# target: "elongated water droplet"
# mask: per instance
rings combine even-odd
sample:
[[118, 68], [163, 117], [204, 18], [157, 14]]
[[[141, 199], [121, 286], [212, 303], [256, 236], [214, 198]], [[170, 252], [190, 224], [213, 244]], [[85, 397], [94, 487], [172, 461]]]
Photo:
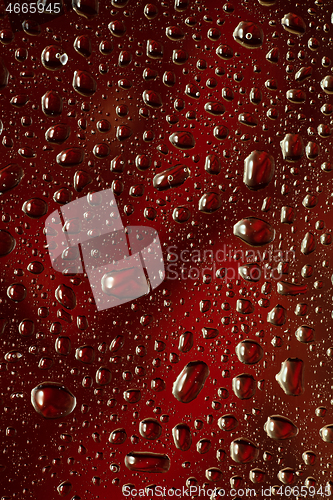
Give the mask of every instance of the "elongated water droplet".
[[182, 424], [177, 424], [172, 430], [172, 432], [174, 443], [177, 449], [184, 451], [187, 451], [191, 446], [192, 441], [191, 432], [189, 427], [187, 424], [181, 423]]
[[273, 177], [275, 168], [275, 164], [274, 159], [271, 155], [264, 151], [254, 150], [244, 161], [244, 175], [243, 180], [249, 189], [254, 190], [259, 190], [265, 188], [271, 181]]
[[142, 452], [136, 451], [127, 454], [125, 458], [125, 466], [131, 471], [146, 473], [165, 473], [169, 470], [171, 463], [170, 458], [166, 455], [158, 453], [148, 452]]
[[275, 377], [280, 386], [284, 391], [288, 395], [298, 396], [304, 392], [304, 364], [302, 360], [297, 358], [287, 358], [282, 364], [280, 372]]
[[206, 363], [202, 361], [191, 361], [185, 366], [177, 378], [173, 386], [172, 392], [175, 398], [179, 401], [183, 403], [188, 403], [194, 400], [199, 394], [203, 388], [206, 380], [209, 374], [209, 369]]
[[243, 219], [234, 225], [233, 231], [234, 235], [238, 237], [249, 245], [254, 247], [261, 246], [265, 245], [269, 243], [273, 240], [275, 236], [275, 232], [269, 223], [257, 218], [253, 217], [249, 217], [244, 219]]

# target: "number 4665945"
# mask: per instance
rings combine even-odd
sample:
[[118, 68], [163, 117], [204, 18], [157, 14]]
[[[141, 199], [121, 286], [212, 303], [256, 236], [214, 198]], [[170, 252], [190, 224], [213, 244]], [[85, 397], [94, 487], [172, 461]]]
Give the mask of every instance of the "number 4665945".
[[17, 3], [10, 3], [6, 8], [6, 12], [17, 14], [22, 14], [20, 13], [26, 14], [31, 13], [29, 14], [38, 13], [50, 13], [57, 14], [61, 12], [61, 4], [59, 3], [50, 4], [46, 6], [41, 3], [21, 3], [23, 4]]

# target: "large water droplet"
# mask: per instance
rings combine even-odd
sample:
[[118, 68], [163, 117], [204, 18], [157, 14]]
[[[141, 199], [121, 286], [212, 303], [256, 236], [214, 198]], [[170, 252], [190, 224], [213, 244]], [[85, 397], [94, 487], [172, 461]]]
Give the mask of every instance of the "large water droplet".
[[257, 48], [261, 46], [264, 39], [264, 35], [263, 31], [259, 25], [252, 22], [247, 22], [241, 21], [236, 28], [233, 33], [233, 37], [238, 43], [244, 47], [251, 49]]
[[71, 310], [75, 308], [76, 304], [76, 297], [74, 291], [69, 287], [63, 284], [59, 285], [55, 292], [55, 296], [58, 302], [64, 307]]
[[244, 161], [244, 175], [243, 180], [249, 189], [254, 190], [259, 190], [265, 188], [271, 181], [273, 177], [275, 168], [275, 164], [274, 159], [271, 155], [264, 151], [254, 150]]
[[308, 326], [304, 325], [302, 325], [297, 329], [295, 333], [297, 340], [303, 343], [307, 343], [312, 342], [315, 340], [315, 333], [314, 329]]
[[280, 386], [284, 391], [288, 395], [298, 396], [304, 392], [304, 364], [302, 360], [297, 358], [287, 358], [282, 364], [280, 371], [275, 377]]
[[209, 369], [206, 363], [202, 361], [191, 361], [185, 366], [177, 378], [173, 386], [172, 393], [177, 400], [183, 403], [188, 403], [194, 400], [199, 394], [203, 388], [206, 380], [209, 374]]
[[283, 416], [279, 415], [273, 415], [268, 418], [264, 426], [264, 430], [270, 438], [278, 440], [289, 439], [296, 436], [299, 430], [293, 422], [287, 418]]
[[257, 342], [252, 340], [247, 339], [240, 342], [236, 347], [236, 353], [238, 358], [242, 363], [252, 365], [258, 363], [262, 359], [263, 355], [263, 349]]
[[259, 448], [250, 440], [246, 438], [238, 438], [231, 442], [230, 447], [230, 455], [233, 461], [243, 464], [251, 462], [257, 459], [259, 455]]
[[142, 437], [149, 440], [153, 440], [158, 439], [161, 435], [162, 431], [162, 427], [160, 423], [155, 419], [151, 418], [147, 418], [143, 420], [142, 420], [139, 425], [139, 431]]
[[191, 446], [192, 440], [191, 433], [190, 429], [188, 425], [184, 423], [180, 423], [175, 426], [172, 430], [173, 440], [174, 438], [174, 443], [177, 449], [184, 451], [187, 451]]
[[170, 467], [171, 462], [168, 456], [163, 454], [148, 452], [140, 452], [136, 451], [127, 454], [125, 458], [125, 466], [131, 471], [146, 473], [164, 473], [168, 471]]
[[43, 200], [39, 198], [33, 198], [29, 200], [28, 200], [23, 204], [22, 209], [25, 214], [31, 218], [35, 219], [39, 218], [43, 216], [47, 213], [48, 207], [47, 203]]
[[285, 15], [281, 21], [281, 23], [284, 29], [289, 32], [293, 34], [299, 35], [303, 35], [304, 34], [306, 30], [306, 26], [304, 21], [301, 17], [297, 15], [292, 13], [289, 13]]
[[281, 148], [283, 157], [286, 161], [293, 162], [300, 160], [304, 155], [304, 145], [302, 137], [298, 134], [292, 134], [288, 133], [281, 142]]
[[249, 374], [244, 373], [233, 378], [232, 383], [232, 387], [233, 391], [238, 398], [243, 400], [252, 398], [254, 396], [256, 389], [256, 382], [253, 376]]
[[261, 246], [265, 245], [273, 241], [275, 236], [275, 232], [269, 223], [257, 218], [253, 217], [249, 217], [239, 221], [239, 222], [234, 225], [233, 231], [234, 235], [238, 237], [249, 245], [254, 247]]
[[78, 70], [74, 72], [73, 81], [73, 87], [75, 91], [84, 96], [88, 97], [92, 95], [96, 92], [97, 88], [97, 84], [95, 80], [90, 73], [86, 71]]
[[45, 418], [53, 419], [54, 418], [62, 418], [70, 414], [74, 409], [76, 405], [76, 398], [66, 387], [59, 383], [53, 382], [43, 382], [34, 388], [31, 392], [31, 402], [36, 412], [43, 416]]
[[15, 245], [15, 240], [9, 232], [5, 230], [1, 229], [0, 230], [0, 257], [3, 257], [9, 254], [14, 249]]
[[164, 171], [156, 175], [153, 179], [153, 186], [160, 191], [162, 191], [182, 185], [190, 176], [190, 172], [189, 168], [185, 165], [179, 164]]

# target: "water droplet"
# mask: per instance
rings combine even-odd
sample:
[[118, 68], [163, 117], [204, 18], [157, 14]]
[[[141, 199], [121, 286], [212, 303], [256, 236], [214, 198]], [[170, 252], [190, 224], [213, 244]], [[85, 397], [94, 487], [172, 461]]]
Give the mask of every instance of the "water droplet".
[[254, 396], [256, 389], [256, 382], [253, 376], [249, 374], [244, 373], [237, 376], [232, 379], [232, 388], [234, 393], [238, 398], [243, 400], [252, 398]]
[[244, 280], [252, 282], [256, 282], [260, 280], [261, 278], [261, 273], [262, 275], [261, 269], [259, 265], [255, 263], [251, 264], [247, 264], [243, 265], [238, 268], [238, 271], [240, 275]]
[[190, 350], [193, 346], [193, 333], [189, 331], [187, 331], [180, 335], [179, 341], [179, 345], [178, 348], [181, 352], [186, 353], [190, 351]]
[[168, 189], [177, 187], [183, 184], [190, 176], [190, 171], [188, 167], [182, 164], [179, 164], [164, 171], [156, 175], [153, 179], [153, 186], [160, 191], [163, 191]]
[[158, 42], [154, 40], [150, 39], [147, 40], [146, 52], [147, 56], [153, 59], [159, 59], [163, 58], [163, 46]]
[[15, 240], [9, 232], [5, 230], [1, 229], [0, 230], [0, 257], [3, 257], [11, 253], [14, 248], [16, 243]]
[[49, 46], [45, 47], [41, 55], [41, 61], [44, 67], [49, 70], [55, 71], [60, 69], [67, 63], [68, 59], [67, 54], [62, 53], [62, 49], [58, 46], [54, 45]]
[[213, 192], [210, 192], [206, 193], [200, 198], [199, 203], [199, 210], [204, 213], [208, 214], [212, 213], [216, 211], [222, 206], [222, 202], [221, 197], [219, 194]]
[[230, 46], [223, 44], [219, 46], [218, 46], [216, 50], [216, 53], [221, 59], [226, 60], [230, 60], [233, 56], [233, 50]]
[[27, 295], [27, 291], [26, 287], [22, 284], [18, 283], [14, 283], [7, 288], [7, 296], [12, 300], [15, 302], [19, 302], [23, 301], [26, 297]]
[[281, 147], [283, 158], [287, 161], [291, 162], [295, 162], [301, 159], [304, 155], [304, 145], [302, 137], [298, 134], [292, 134], [288, 133], [281, 142]]
[[263, 31], [260, 26], [252, 22], [247, 22], [241, 21], [238, 25], [234, 31], [233, 34], [234, 39], [241, 45], [244, 47], [251, 49], [260, 47], [262, 44], [264, 39], [264, 35]]
[[289, 101], [295, 104], [299, 104], [305, 102], [306, 98], [306, 94], [303, 90], [297, 89], [291, 89], [287, 91], [286, 96]]
[[222, 116], [225, 112], [226, 110], [222, 103], [215, 101], [217, 102], [207, 102], [204, 107], [205, 111], [210, 114], [214, 116]]
[[143, 100], [145, 104], [146, 105], [153, 108], [159, 108], [163, 105], [161, 97], [158, 93], [151, 90], [145, 90], [143, 93]]
[[218, 426], [219, 426], [221, 430], [229, 432], [233, 430], [237, 427], [239, 423], [237, 419], [234, 415], [230, 414], [226, 415], [224, 415], [218, 419]]
[[322, 80], [320, 84], [322, 89], [325, 93], [329, 95], [333, 94], [333, 77], [332, 75], [328, 75], [323, 79]]
[[265, 471], [262, 470], [258, 468], [254, 469], [252, 469], [249, 474], [249, 479], [255, 484], [260, 484], [265, 482], [266, 475]]
[[172, 40], [177, 41], [182, 39], [185, 35], [182, 29], [178, 26], [168, 26], [165, 31], [167, 37]]
[[288, 484], [289, 485], [294, 483], [295, 479], [295, 470], [291, 468], [287, 467], [279, 471], [278, 475], [278, 479], [284, 484]]
[[2, 59], [0, 59], [0, 89], [4, 89], [7, 85], [9, 80], [9, 72], [5, 65], [4, 64]]
[[112, 374], [110, 370], [106, 367], [100, 367], [96, 372], [96, 374], [95, 379], [97, 384], [102, 385], [107, 385], [111, 382], [112, 376]]
[[302, 458], [305, 464], [307, 465], [311, 465], [311, 466], [315, 465], [316, 461], [316, 454], [312, 451], [307, 451], [302, 454]]
[[95, 356], [95, 352], [93, 347], [88, 345], [86, 345], [80, 347], [76, 349], [75, 356], [75, 358], [83, 363], [90, 364], [94, 362]]
[[299, 431], [295, 424], [292, 421], [285, 417], [280, 415], [273, 415], [268, 418], [264, 426], [265, 431], [270, 438], [278, 440], [289, 439], [296, 436]]
[[203, 388], [206, 380], [209, 374], [209, 369], [206, 363], [202, 361], [191, 361], [184, 367], [182, 371], [177, 378], [173, 385], [172, 393], [177, 400], [183, 403], [188, 403], [196, 399], [199, 394]]
[[176, 207], [173, 212], [172, 214], [173, 220], [174, 220], [179, 223], [183, 223], [188, 221], [191, 215], [190, 211], [185, 207]]
[[252, 340], [247, 339], [240, 342], [236, 347], [236, 353], [238, 358], [242, 363], [251, 365], [258, 363], [262, 359], [263, 355], [263, 350], [261, 346], [257, 342]]
[[268, 313], [267, 320], [270, 323], [276, 326], [283, 326], [285, 323], [287, 319], [287, 314], [286, 309], [282, 306], [278, 304]]
[[92, 46], [91, 41], [89, 37], [85, 35], [80, 35], [82, 36], [77, 36], [73, 44], [76, 51], [81, 55], [85, 57], [90, 57], [90, 56], [92, 52]]
[[304, 325], [302, 325], [297, 329], [295, 333], [297, 340], [303, 343], [307, 343], [312, 342], [315, 340], [315, 333], [314, 329], [308, 326]]
[[90, 19], [98, 15], [99, 11], [99, 1], [97, 0], [72, 0], [72, 6], [74, 10], [78, 15], [83, 17], [87, 19]]
[[[69, 495], [72, 489], [72, 485], [69, 481], [65, 481], [58, 485], [57, 490], [58, 494], [63, 497]], [[74, 496], [73, 498], [75, 498]]]
[[304, 392], [304, 364], [302, 360], [297, 358], [287, 358], [282, 364], [280, 371], [275, 377], [280, 386], [284, 391], [288, 395], [298, 396]]
[[222, 478], [223, 474], [221, 470], [217, 468], [213, 467], [211, 468], [210, 468], [205, 471], [205, 475], [207, 479], [208, 480], [212, 482], [219, 482]]
[[281, 281], [277, 283], [277, 291], [280, 295], [293, 296], [306, 293], [307, 291], [307, 285], [298, 284], [286, 282], [285, 281]]
[[126, 389], [128, 390], [124, 391], [123, 396], [126, 402], [133, 404], [139, 402], [141, 398], [141, 391], [137, 389]]
[[59, 383], [53, 382], [43, 382], [35, 387], [31, 392], [31, 402], [36, 412], [46, 418], [52, 419], [57, 418], [62, 418], [70, 414], [74, 409], [76, 405], [76, 398], [66, 387]]
[[172, 145], [179, 149], [184, 150], [193, 149], [195, 146], [195, 140], [193, 136], [190, 132], [184, 132], [176, 132], [172, 134], [169, 138], [170, 141]]
[[125, 460], [125, 466], [131, 471], [146, 473], [164, 473], [168, 471], [170, 467], [171, 462], [168, 456], [163, 454], [148, 452], [131, 452], [126, 455]]
[[49, 142], [59, 144], [61, 144], [67, 140], [70, 134], [70, 130], [71, 130], [69, 126], [65, 124], [58, 124], [51, 127], [46, 131], [45, 135], [45, 139]]
[[18, 185], [21, 181], [24, 175], [23, 170], [19, 165], [15, 164], [11, 164], [0, 170], [0, 195], [12, 189]]
[[243, 180], [249, 189], [257, 191], [266, 187], [271, 181], [274, 175], [275, 165], [274, 159], [271, 155], [264, 151], [254, 150], [244, 161], [244, 175]]
[[86, 71], [78, 70], [74, 72], [73, 81], [73, 87], [75, 91], [81, 95], [88, 97], [93, 95], [97, 89], [97, 84], [95, 80], [90, 73]]
[[101, 280], [102, 290], [106, 295], [115, 297], [120, 300], [127, 300], [125, 301], [133, 300], [138, 297], [148, 294], [150, 289], [145, 276], [140, 265], [137, 267], [126, 268], [118, 271], [114, 271], [104, 274]]
[[191, 447], [192, 441], [191, 433], [190, 429], [188, 425], [184, 423], [180, 423], [175, 426], [172, 430], [172, 432], [174, 443], [177, 449], [184, 451], [186, 451]]
[[158, 439], [161, 435], [162, 431], [162, 427], [159, 422], [155, 419], [151, 418], [147, 418], [143, 420], [142, 420], [139, 425], [139, 429], [140, 435], [144, 438], [149, 440], [153, 440]]
[[316, 242], [315, 237], [312, 232], [307, 232], [302, 241], [301, 246], [301, 251], [304, 255], [308, 255], [313, 252], [316, 248]]
[[51, 117], [57, 116], [61, 114], [63, 110], [63, 101], [61, 95], [56, 91], [52, 90], [47, 92], [43, 95], [41, 100], [42, 108], [43, 113], [48, 116], [53, 116]]
[[301, 17], [297, 15], [292, 13], [289, 13], [285, 15], [281, 21], [281, 23], [284, 29], [289, 32], [293, 34], [299, 35], [303, 35], [304, 34], [306, 30], [306, 26], [304, 21]]
[[259, 455], [259, 448], [250, 440], [246, 438], [238, 438], [231, 442], [230, 447], [230, 455], [233, 461], [243, 464], [251, 462], [257, 459]]
[[71, 167], [79, 164], [83, 162], [85, 155], [84, 151], [82, 148], [78, 147], [71, 147], [73, 148], [66, 149], [62, 151], [57, 155], [56, 160], [58, 164], [64, 167]]
[[76, 306], [76, 297], [74, 291], [69, 287], [63, 284], [59, 285], [55, 292], [55, 296], [58, 302], [64, 307], [71, 310], [75, 308]]
[[197, 450], [198, 453], [203, 454], [208, 453], [211, 448], [212, 443], [211, 442], [209, 439], [202, 439], [198, 441], [196, 446]]
[[261, 246], [265, 245], [273, 241], [275, 236], [275, 232], [269, 223], [257, 218], [253, 217], [249, 217], [239, 221], [237, 224], [235, 224], [233, 229], [234, 235], [238, 237], [243, 241], [249, 245], [254, 247]]

